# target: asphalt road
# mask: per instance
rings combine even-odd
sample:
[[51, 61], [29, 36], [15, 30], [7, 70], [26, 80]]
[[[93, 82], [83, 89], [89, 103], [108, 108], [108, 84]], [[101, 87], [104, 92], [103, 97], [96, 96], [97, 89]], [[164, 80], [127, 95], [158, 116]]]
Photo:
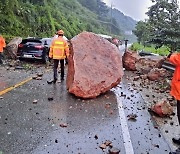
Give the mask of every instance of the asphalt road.
[[[148, 112], [140, 93], [132, 88], [130, 83], [124, 78], [121, 84], [114, 88], [110, 91], [94, 99], [83, 100], [72, 95], [67, 92], [65, 81], [54, 84], [48, 85], [46, 81], [52, 78], [52, 70], [47, 69], [43, 66], [39, 66], [31, 70], [16, 70], [12, 69], [8, 70], [4, 67], [0, 67], [0, 151], [1, 154], [67, 154], [71, 153], [80, 154], [107, 154], [110, 148], [113, 147], [119, 149], [121, 154], [168, 154], [170, 150], [170, 147], [152, 119]], [[39, 72], [43, 72], [42, 80], [36, 80], [30, 78]], [[54, 98], [51, 101], [47, 98]], [[110, 146], [106, 141], [111, 142]]]

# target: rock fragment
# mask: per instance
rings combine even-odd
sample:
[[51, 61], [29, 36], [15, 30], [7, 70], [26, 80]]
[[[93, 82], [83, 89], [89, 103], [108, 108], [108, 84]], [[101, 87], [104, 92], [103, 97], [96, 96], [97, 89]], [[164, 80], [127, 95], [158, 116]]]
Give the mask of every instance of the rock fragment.
[[121, 151], [117, 148], [113, 147], [114, 148], [109, 149], [109, 154], [119, 154], [120, 152]]
[[63, 123], [59, 125], [61, 126], [59, 127], [63, 127], [64, 128], [68, 126], [67, 123]]

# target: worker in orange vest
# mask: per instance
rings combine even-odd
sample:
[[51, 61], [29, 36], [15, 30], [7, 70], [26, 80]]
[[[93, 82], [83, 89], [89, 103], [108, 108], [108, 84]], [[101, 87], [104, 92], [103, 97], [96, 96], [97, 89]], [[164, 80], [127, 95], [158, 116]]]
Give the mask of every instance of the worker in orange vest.
[[[174, 71], [173, 77], [171, 83], [171, 92], [170, 92], [173, 97], [177, 100], [177, 115], [179, 123], [180, 126], [180, 53], [170, 53], [168, 57], [168, 60], [173, 64], [174, 64], [176, 68], [175, 69], [175, 73]], [[172, 141], [177, 144], [180, 145], [180, 138], [173, 138]], [[179, 151], [180, 153], [180, 149], [178, 149]]]
[[64, 80], [64, 59], [69, 56], [69, 49], [67, 41], [63, 38], [64, 34], [63, 30], [59, 30], [57, 33], [58, 37], [53, 40], [51, 45], [49, 54], [49, 58], [52, 58], [54, 62], [54, 66], [53, 68], [54, 74], [54, 78], [53, 82], [56, 83], [58, 77], [57, 74], [57, 70], [59, 62], [60, 60], [61, 72], [61, 80]]
[[6, 46], [5, 39], [3, 38], [4, 37], [0, 35], [0, 64], [3, 64], [2, 58], [3, 48], [7, 47]]

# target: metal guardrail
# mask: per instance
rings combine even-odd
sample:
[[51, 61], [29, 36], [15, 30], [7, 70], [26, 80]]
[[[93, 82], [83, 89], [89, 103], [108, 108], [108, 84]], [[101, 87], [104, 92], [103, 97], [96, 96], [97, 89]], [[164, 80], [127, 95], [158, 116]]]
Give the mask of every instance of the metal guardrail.
[[[162, 69], [163, 68], [169, 71], [174, 72], [175, 70], [175, 66], [171, 63], [168, 61], [164, 61], [162, 65]], [[148, 52], [141, 50], [143, 51], [140, 51], [137, 53], [141, 56], [158, 56], [160, 55]]]
[[164, 68], [170, 71], [174, 72], [175, 70], [175, 66], [171, 63], [168, 61], [164, 61], [162, 65], [162, 68]]

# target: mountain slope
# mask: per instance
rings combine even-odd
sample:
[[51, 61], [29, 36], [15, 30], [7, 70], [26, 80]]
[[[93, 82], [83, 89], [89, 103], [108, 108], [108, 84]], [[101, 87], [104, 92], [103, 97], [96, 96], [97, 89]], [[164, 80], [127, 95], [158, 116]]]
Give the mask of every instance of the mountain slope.
[[[120, 11], [113, 9], [113, 17], [118, 21], [113, 23], [116, 27], [113, 27], [110, 32], [110, 23], [111, 19], [108, 13], [111, 9], [99, 0], [93, 0], [90, 4], [88, 0], [35, 0], [0, 0], [1, 3], [0, 8], [0, 31], [3, 36], [8, 40], [16, 36], [25, 37], [31, 36], [34, 37], [52, 37], [58, 29], [62, 29], [65, 31], [65, 35], [70, 39], [79, 33], [83, 31], [90, 31], [95, 33], [110, 34], [111, 33], [115, 35], [120, 35], [122, 30], [125, 31], [134, 29], [134, 21], [129, 17], [124, 17]], [[79, 2], [84, 3], [83, 7]], [[119, 24], [119, 29], [116, 28], [118, 26], [117, 23]], [[99, 5], [101, 7], [95, 7]]]
[[130, 31], [134, 30], [136, 25], [137, 21], [128, 16], [125, 15], [120, 11], [116, 9], [113, 9], [112, 12], [112, 17], [115, 18], [120, 27], [123, 31]]
[[96, 33], [100, 33], [105, 32], [107, 28], [103, 25], [96, 20], [98, 20], [97, 15], [84, 7], [79, 3], [75, 0], [50, 0], [52, 1], [44, 0], [0, 0], [1, 3], [0, 8], [1, 13], [0, 16], [1, 20], [0, 21], [0, 30], [1, 34], [5, 36], [8, 39], [15, 36], [27, 37], [28, 36], [46, 37], [50, 37], [54, 35], [57, 30], [62, 28], [64, 30], [67, 37], [71, 38], [79, 33], [84, 30], [88, 31], [92, 31]]
[[137, 21], [128, 16], [125, 15], [120, 11], [116, 9], [113, 9], [112, 12], [112, 16], [116, 21], [118, 24], [120, 28], [124, 33], [124, 36], [127, 40], [128, 38], [131, 42], [135, 42], [136, 41], [136, 37], [132, 32], [132, 30], [134, 30], [137, 23]]

